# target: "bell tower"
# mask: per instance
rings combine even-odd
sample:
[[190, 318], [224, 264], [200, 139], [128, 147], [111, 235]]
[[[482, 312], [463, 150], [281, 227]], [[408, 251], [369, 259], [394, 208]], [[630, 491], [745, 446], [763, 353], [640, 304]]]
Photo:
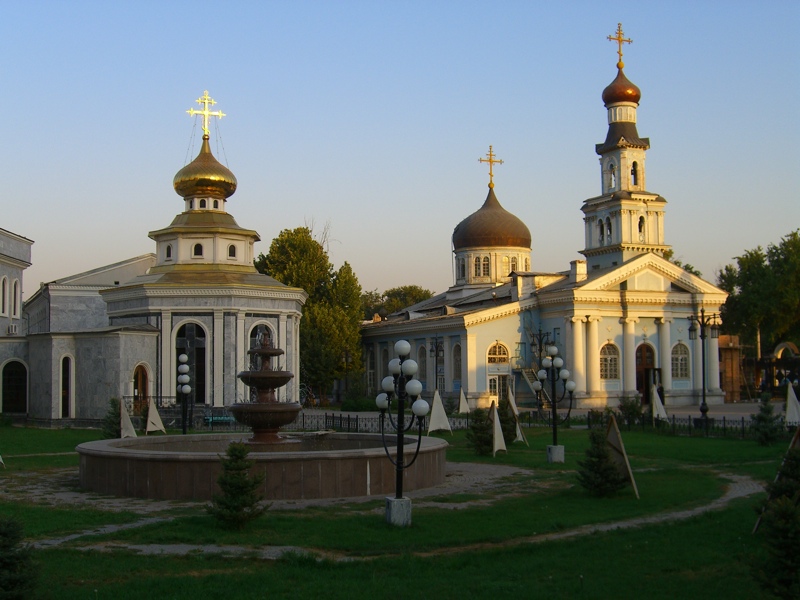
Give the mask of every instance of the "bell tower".
[[587, 266], [589, 270], [617, 266], [646, 252], [662, 253], [670, 247], [664, 244], [664, 211], [666, 200], [659, 195], [646, 191], [646, 152], [650, 145], [649, 138], [640, 138], [637, 129], [637, 110], [641, 96], [639, 88], [627, 79], [623, 71], [622, 50], [624, 43], [632, 43], [631, 39], [625, 38], [620, 23], [614, 36], [608, 36], [609, 40], [618, 43], [618, 73], [613, 82], [603, 90], [602, 98], [607, 109], [608, 129], [606, 140], [595, 147], [601, 169], [601, 195], [585, 201], [582, 207], [585, 225], [585, 248], [581, 253], [587, 258]]

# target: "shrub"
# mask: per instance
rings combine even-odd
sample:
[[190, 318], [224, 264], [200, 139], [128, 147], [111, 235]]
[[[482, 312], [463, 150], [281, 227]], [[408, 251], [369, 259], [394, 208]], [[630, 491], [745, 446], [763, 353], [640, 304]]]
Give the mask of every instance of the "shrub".
[[364, 412], [377, 410], [377, 407], [373, 398], [359, 397], [352, 397], [349, 395], [341, 402], [341, 411], [346, 412]]
[[262, 498], [256, 491], [264, 480], [263, 476], [254, 476], [249, 473], [254, 463], [248, 459], [248, 450], [246, 444], [233, 442], [229, 445], [225, 457], [221, 457], [223, 472], [219, 477], [217, 482], [223, 494], [214, 494], [211, 505], [207, 507], [208, 512], [223, 524], [231, 526], [237, 529], [242, 529], [246, 523], [261, 516], [268, 506], [258, 506]]
[[497, 413], [500, 419], [501, 428], [506, 445], [513, 443], [516, 437], [516, 422], [512, 411], [508, 399], [502, 399], [499, 403]]
[[627, 484], [627, 479], [619, 470], [617, 465], [612, 460], [607, 444], [605, 430], [593, 428], [589, 431], [590, 445], [586, 452], [586, 459], [578, 462], [579, 467], [578, 476], [579, 483], [592, 495], [599, 497], [607, 497], [615, 494]]
[[104, 439], [115, 439], [121, 437], [120, 406], [120, 400], [117, 398], [111, 398], [109, 401], [109, 408], [102, 422], [102, 428], [101, 428]]
[[759, 412], [751, 417], [752, 428], [754, 432], [755, 438], [759, 445], [766, 446], [770, 445], [779, 439], [781, 431], [780, 421], [781, 416], [773, 414], [774, 408], [770, 401], [770, 397], [768, 393], [762, 393], [760, 403]]
[[763, 589], [780, 598], [789, 599], [800, 598], [800, 551], [797, 544], [800, 539], [800, 492], [792, 498], [784, 496], [770, 501], [762, 517], [760, 532], [764, 535], [766, 554], [753, 561], [752, 568], [753, 576]]
[[32, 558], [30, 549], [22, 544], [23, 536], [23, 528], [20, 522], [10, 518], [0, 517], [0, 597], [4, 600], [13, 600], [30, 598], [36, 585], [37, 574], [36, 565]]
[[493, 425], [489, 417], [488, 411], [484, 409], [475, 409], [471, 414], [469, 429], [466, 434], [467, 445], [473, 449], [477, 454], [483, 456], [492, 454], [493, 447], [492, 430]]
[[619, 400], [618, 410], [620, 418], [628, 427], [635, 425], [640, 421], [643, 415], [643, 410], [639, 396], [624, 396]]

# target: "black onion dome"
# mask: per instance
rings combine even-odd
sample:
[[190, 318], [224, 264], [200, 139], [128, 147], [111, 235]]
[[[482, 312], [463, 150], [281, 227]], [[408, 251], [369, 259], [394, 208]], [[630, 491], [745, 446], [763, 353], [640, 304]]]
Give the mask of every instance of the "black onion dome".
[[602, 99], [606, 107], [619, 102], [630, 102], [638, 104], [641, 98], [641, 91], [637, 86], [628, 80], [621, 68], [619, 68], [618, 73], [614, 81], [605, 88], [602, 95]]
[[201, 196], [222, 199], [228, 198], [235, 192], [237, 185], [236, 177], [229, 169], [217, 161], [211, 152], [208, 138], [204, 135], [201, 149], [197, 157], [190, 163], [177, 172], [173, 181], [174, 190], [182, 197], [187, 198]]
[[480, 209], [462, 221], [455, 227], [452, 238], [454, 250], [459, 250], [472, 247], [510, 247], [531, 248], [531, 235], [529, 229], [519, 218], [505, 210], [500, 204], [495, 195], [493, 188], [490, 188], [486, 200]]

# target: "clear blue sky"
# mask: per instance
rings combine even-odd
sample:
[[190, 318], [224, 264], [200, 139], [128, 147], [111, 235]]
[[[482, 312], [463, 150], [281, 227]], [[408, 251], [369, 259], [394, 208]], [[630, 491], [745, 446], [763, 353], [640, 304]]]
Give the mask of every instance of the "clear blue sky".
[[600, 193], [600, 172], [594, 145], [604, 140], [608, 124], [600, 93], [616, 74], [616, 45], [606, 40], [620, 22], [633, 43], [625, 47], [625, 75], [642, 89], [637, 129], [652, 142], [647, 157], [647, 188], [667, 198], [666, 237], [678, 258], [699, 268], [707, 279], [744, 250], [773, 243], [800, 225], [800, 44], [800, 4], [796, 0], [605, 3], [598, 2], [320, 1], [191, 2], [6, 2], [0, 32], [3, 115], [1, 227], [34, 240], [33, 265], [24, 276], [27, 297], [40, 283], [155, 250], [146, 232], [166, 227], [183, 208], [171, 180], [185, 162], [194, 121], [185, 113], [206, 88], [227, 116], [219, 124], [227, 162], [240, 184], [227, 206], [239, 224], [261, 233], [256, 252], [266, 252], [278, 231], [313, 222], [318, 231], [330, 222], [330, 255], [336, 267], [350, 261], [365, 290], [415, 283], [440, 292], [452, 284], [450, 236], [456, 224], [481, 206], [487, 191], [487, 167], [478, 162], [491, 145], [505, 163], [495, 168], [496, 193], [503, 206], [526, 222], [533, 234], [532, 269], [565, 270], [584, 245], [581, 203]]

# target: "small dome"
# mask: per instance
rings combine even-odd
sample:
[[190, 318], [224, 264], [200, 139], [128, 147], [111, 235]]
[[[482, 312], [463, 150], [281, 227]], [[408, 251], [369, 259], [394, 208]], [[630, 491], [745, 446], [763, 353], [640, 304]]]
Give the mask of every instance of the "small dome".
[[465, 248], [476, 247], [516, 247], [530, 249], [531, 245], [531, 235], [529, 229], [519, 218], [505, 210], [500, 204], [495, 195], [494, 189], [490, 188], [486, 201], [480, 209], [462, 221], [455, 227], [452, 237], [453, 248], [457, 251]]
[[181, 197], [185, 198], [201, 196], [222, 199], [228, 198], [235, 192], [237, 185], [237, 179], [230, 170], [217, 161], [211, 152], [208, 137], [204, 135], [201, 149], [197, 157], [190, 163], [177, 172], [173, 181], [174, 189]]
[[630, 82], [624, 74], [623, 69], [619, 67], [617, 76], [613, 82], [605, 88], [602, 94], [603, 101], [606, 107], [619, 102], [630, 102], [638, 104], [641, 97], [641, 91], [636, 85]]

